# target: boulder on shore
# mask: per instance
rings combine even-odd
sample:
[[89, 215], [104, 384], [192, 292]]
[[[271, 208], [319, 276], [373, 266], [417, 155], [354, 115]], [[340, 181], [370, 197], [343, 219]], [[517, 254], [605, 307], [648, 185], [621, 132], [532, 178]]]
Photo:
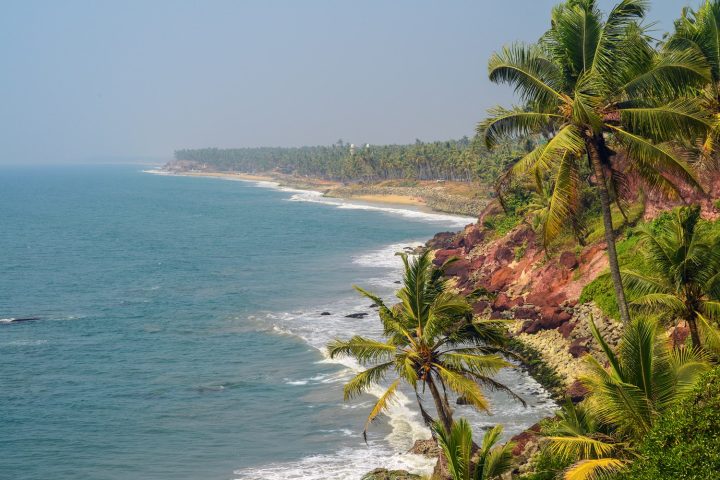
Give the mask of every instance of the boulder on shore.
[[425, 440], [417, 440], [408, 452], [413, 454], [422, 455], [435, 458], [440, 455], [440, 448], [437, 443], [434, 439], [430, 438]]
[[382, 468], [378, 468], [364, 475], [360, 480], [419, 480], [423, 477], [413, 474], [403, 470], [390, 470]]

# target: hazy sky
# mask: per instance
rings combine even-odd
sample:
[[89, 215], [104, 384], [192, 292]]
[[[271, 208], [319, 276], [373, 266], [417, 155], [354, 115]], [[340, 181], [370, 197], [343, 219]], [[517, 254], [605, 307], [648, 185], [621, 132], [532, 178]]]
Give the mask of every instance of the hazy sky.
[[[488, 56], [506, 43], [518, 40], [533, 41], [546, 29], [553, 0], [498, 0], [450, 1], [394, 0], [346, 1], [342, 0], [130, 1], [4, 1], [0, 3], [0, 152], [0, 163], [36, 163], [123, 160], [143, 157], [170, 158], [174, 149], [190, 147], [279, 146], [330, 144], [341, 138], [349, 142], [394, 143], [455, 138], [470, 134], [489, 106], [513, 101], [510, 89], [489, 84], [486, 72]], [[649, 20], [658, 22], [657, 30], [668, 29], [686, 1], [654, 0]], [[613, 0], [599, 1], [605, 9]]]

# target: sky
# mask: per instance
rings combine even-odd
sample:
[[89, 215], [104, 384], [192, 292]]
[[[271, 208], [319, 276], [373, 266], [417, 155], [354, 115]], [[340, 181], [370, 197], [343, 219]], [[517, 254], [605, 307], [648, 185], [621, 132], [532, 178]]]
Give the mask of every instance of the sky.
[[[548, 26], [550, 9], [558, 0], [237, 0], [67, 1], [3, 0], [0, 4], [0, 164], [160, 161], [171, 159], [174, 150], [183, 148], [324, 145], [338, 141], [378, 144], [440, 140], [470, 136], [490, 106], [513, 103], [512, 91], [487, 81], [487, 61], [492, 52], [513, 41], [535, 41]], [[658, 34], [669, 29], [686, 0], [653, 0], [649, 18]], [[615, 1], [599, 0], [606, 11]]]

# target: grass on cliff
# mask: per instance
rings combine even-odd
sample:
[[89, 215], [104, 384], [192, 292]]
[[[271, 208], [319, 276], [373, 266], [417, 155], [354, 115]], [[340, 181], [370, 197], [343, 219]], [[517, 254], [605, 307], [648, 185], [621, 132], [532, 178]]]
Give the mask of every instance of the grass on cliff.
[[[584, 287], [579, 299], [579, 303], [594, 302], [602, 311], [606, 315], [619, 321], [619, 311], [615, 297], [613, 285], [609, 274], [605, 274], [598, 277]], [[642, 274], [650, 274], [644, 262], [641, 248], [638, 244], [639, 237], [634, 234], [636, 228], [628, 228], [623, 237], [619, 238], [616, 244], [618, 259], [621, 268], [631, 269]], [[666, 224], [671, 221], [671, 213], [667, 210], [650, 222], [650, 226], [654, 231], [658, 232], [665, 228]], [[720, 221], [711, 222], [714, 232], [720, 235]], [[631, 292], [626, 292], [628, 302], [633, 302], [633, 297]]]

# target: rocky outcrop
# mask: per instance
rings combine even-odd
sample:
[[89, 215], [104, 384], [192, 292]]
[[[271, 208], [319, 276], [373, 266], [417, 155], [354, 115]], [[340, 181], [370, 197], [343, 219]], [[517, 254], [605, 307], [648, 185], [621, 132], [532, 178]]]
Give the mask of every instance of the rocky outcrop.
[[512, 472], [511, 478], [521, 475], [528, 472], [531, 458], [540, 450], [540, 445], [541, 439], [540, 434], [540, 425], [536, 424], [510, 439], [515, 445], [512, 452], [516, 466]]
[[423, 478], [419, 475], [415, 475], [403, 470], [390, 470], [382, 468], [378, 468], [368, 473], [361, 478], [361, 480], [419, 480]]
[[[589, 319], [593, 317], [601, 332], [611, 345], [616, 345], [620, 335], [621, 325], [607, 318], [593, 305], [578, 305], [577, 301], [584, 286], [606, 270], [605, 243], [597, 243], [580, 250], [565, 250], [549, 256], [539, 244], [534, 231], [528, 225], [520, 225], [500, 239], [492, 235], [479, 224], [473, 224], [456, 234], [447, 232], [437, 235], [426, 245], [435, 250], [434, 263], [439, 266], [451, 259], [456, 260], [445, 269], [459, 291], [467, 294], [481, 288], [492, 294], [474, 303], [473, 310], [476, 315], [494, 319], [516, 320], [512, 330], [517, 339], [540, 353], [542, 360], [563, 379], [564, 388], [569, 388], [586, 370], [584, 356], [598, 349], [589, 330]], [[577, 390], [571, 393], [577, 398]]]
[[413, 454], [422, 455], [435, 458], [439, 456], [440, 452], [440, 449], [437, 443], [434, 439], [430, 438], [425, 440], [417, 440], [408, 452]]

